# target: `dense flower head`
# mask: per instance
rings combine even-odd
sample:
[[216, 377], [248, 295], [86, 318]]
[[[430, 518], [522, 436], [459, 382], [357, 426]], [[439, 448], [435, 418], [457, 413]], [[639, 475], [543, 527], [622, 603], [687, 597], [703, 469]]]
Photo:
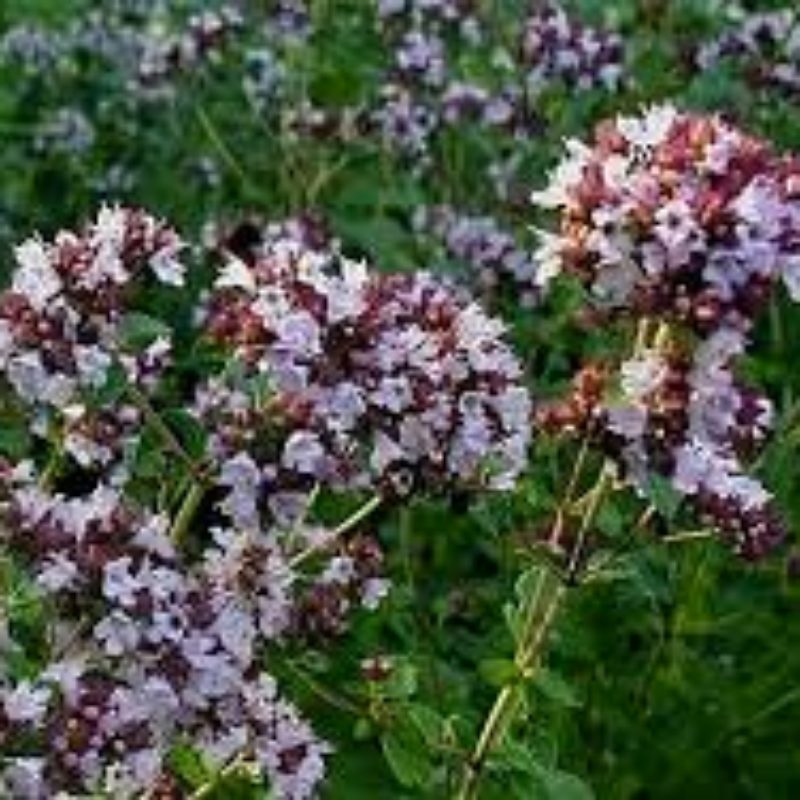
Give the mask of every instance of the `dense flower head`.
[[60, 30], [20, 26], [11, 29], [0, 38], [0, 60], [20, 65], [31, 72], [70, 70], [89, 59], [111, 67], [135, 99], [150, 99], [171, 94], [171, 82], [179, 75], [199, 68], [216, 57], [244, 27], [244, 19], [237, 4], [226, 2], [209, 3], [205, 10], [189, 15], [176, 3], [149, 2], [137, 5], [133, 3], [105, 3], [71, 19], [71, 23]]
[[[229, 380], [216, 378], [198, 396], [197, 411], [209, 424], [218, 456], [241, 446], [260, 454], [274, 488], [309, 489], [316, 484], [347, 488], [378, 486], [389, 492], [420, 486], [435, 490], [450, 486], [503, 487], [510, 485], [525, 464], [531, 400], [521, 382], [521, 367], [503, 339], [503, 326], [451, 287], [427, 275], [372, 275], [363, 264], [316, 251], [288, 240], [275, 243], [270, 253], [252, 265], [234, 259], [223, 269], [209, 305], [206, 328], [210, 337], [230, 349], [237, 365], [228, 370]], [[281, 436], [265, 429], [265, 422], [282, 422]]]
[[444, 43], [438, 36], [427, 34], [419, 30], [411, 30], [403, 36], [395, 52], [395, 68], [404, 81], [435, 87], [440, 86], [444, 79], [446, 67], [445, 60], [445, 48]]
[[293, 240], [303, 245], [309, 250], [321, 252], [340, 249], [339, 243], [333, 236], [326, 219], [322, 214], [312, 211], [306, 211], [284, 219], [268, 220], [255, 216], [230, 224], [218, 221], [211, 221], [204, 227], [203, 242], [207, 250], [219, 257], [227, 258], [231, 256], [252, 266], [263, 258], [268, 257], [270, 250], [281, 240]]
[[365, 536], [359, 536], [339, 547], [324, 570], [312, 584], [304, 589], [294, 607], [292, 626], [293, 633], [317, 638], [339, 635], [345, 627], [353, 607], [375, 608], [388, 591], [389, 585], [382, 573], [383, 553], [375, 540]]
[[532, 90], [538, 91], [554, 80], [561, 80], [572, 88], [587, 89], [599, 87], [613, 90], [620, 87], [624, 79], [624, 50], [622, 38], [618, 34], [589, 27], [574, 19], [557, 3], [536, 4], [535, 9], [524, 22], [520, 46], [522, 61], [528, 67], [527, 81]]
[[219, 479], [219, 488], [230, 493], [220, 507], [221, 519], [230, 522], [212, 529], [199, 559], [185, 555], [171, 536], [169, 516], [141, 508], [115, 486], [100, 482], [86, 495], [70, 496], [44, 489], [32, 469], [23, 464], [4, 477], [10, 498], [4, 522], [6, 544], [28, 565], [43, 600], [52, 606], [53, 655], [35, 680], [0, 682], [0, 742], [4, 747], [32, 741], [0, 770], [0, 785], [20, 800], [44, 800], [57, 794], [105, 791], [116, 797], [134, 797], [168, 779], [172, 747], [189, 737], [211, 764], [221, 767], [243, 754], [267, 777], [277, 797], [302, 800], [316, 795], [328, 750], [279, 692], [260, 660], [264, 645], [290, 635], [315, 636], [340, 634], [350, 611], [359, 606], [374, 608], [386, 592], [379, 547], [367, 538], [353, 539], [314, 569], [298, 572], [295, 556], [332, 539], [328, 531], [296, 528], [291, 535], [255, 527], [242, 516], [243, 503], [250, 502], [246, 462], [228, 470]]
[[471, 30], [475, 23], [473, 14], [477, 5], [474, 0], [376, 0], [378, 18], [381, 25], [403, 29], [411, 25], [435, 29], [444, 26], [458, 25], [463, 30]]
[[77, 109], [69, 108], [63, 108], [57, 110], [41, 123], [37, 129], [34, 145], [37, 150], [44, 152], [71, 155], [78, 155], [90, 149], [95, 141], [95, 132], [94, 127], [87, 117]]
[[170, 344], [166, 337], [157, 337], [141, 352], [125, 351], [120, 330], [131, 295], [149, 272], [154, 280], [174, 287], [184, 284], [184, 268], [178, 257], [184, 245], [176, 233], [164, 223], [139, 210], [108, 207], [80, 233], [61, 231], [51, 243], [35, 237], [20, 244], [15, 251], [16, 264], [9, 289], [0, 296], [0, 368], [18, 395], [28, 403], [64, 410], [80, 400], [80, 391], [103, 386], [112, 366], [119, 365], [133, 382], [146, 383], [169, 356]]
[[536, 204], [560, 211], [560, 230], [557, 234], [543, 233], [539, 255], [542, 284], [564, 269], [579, 276], [601, 303], [613, 309], [680, 320], [705, 336], [724, 325], [747, 328], [774, 284], [782, 280], [794, 299], [800, 298], [800, 172], [797, 162], [776, 156], [766, 142], [741, 132], [718, 117], [679, 112], [668, 106], [653, 108], [636, 117], [620, 117], [600, 125], [592, 145], [568, 141], [568, 155], [557, 168], [547, 189], [534, 195]]
[[[212, 772], [241, 759], [267, 781], [275, 797], [300, 800], [317, 796], [329, 750], [279, 691], [264, 655], [268, 646], [282, 646], [291, 636], [308, 642], [341, 634], [354, 610], [375, 608], [387, 591], [380, 546], [368, 535], [340, 541], [342, 530], [313, 526], [304, 519], [311, 500], [305, 495], [264, 496], [275, 474], [244, 450], [232, 448], [215, 465], [195, 464], [153, 404], [169, 351], [169, 327], [149, 318], [161, 333], [142, 349], [129, 353], [125, 326], [138, 284], [146, 280], [181, 286], [185, 271], [177, 257], [184, 244], [170, 227], [141, 211], [107, 207], [80, 232], [60, 232], [51, 243], [35, 237], [17, 248], [10, 289], [0, 296], [3, 370], [12, 390], [35, 411], [30, 426], [49, 456], [42, 471], [31, 461], [3, 462], [0, 477], [3, 503], [0, 546], [24, 569], [37, 602], [47, 611], [45, 646], [22, 678], [11, 669], [0, 674], [0, 794], [25, 800], [104, 794], [116, 797], [185, 796], [171, 763], [175, 747], [190, 740]], [[221, 235], [216, 245], [245, 270], [255, 270], [287, 234], [323, 237], [308, 216]], [[181, 469], [152, 496], [138, 482], [137, 459], [148, 431], [181, 456]], [[302, 438], [312, 432], [291, 430], [285, 456], [303, 470], [309, 456]], [[131, 382], [102, 400], [113, 367]], [[353, 287], [341, 280], [338, 314], [349, 315]], [[289, 323], [279, 329], [297, 344], [303, 329]], [[269, 499], [299, 512], [265, 514]], [[194, 518], [204, 502], [203, 519]]]
[[785, 532], [771, 496], [757, 479], [747, 474], [745, 462], [758, 451], [770, 431], [773, 412], [769, 400], [741, 382], [734, 373], [735, 360], [746, 346], [741, 332], [723, 328], [701, 343], [693, 353], [677, 346], [644, 349], [624, 362], [616, 375], [600, 367], [586, 367], [576, 378], [571, 395], [564, 401], [542, 409], [539, 422], [558, 431], [568, 427], [594, 438], [617, 463], [634, 486], [646, 492], [653, 475], [662, 476], [742, 556], [753, 559], [763, 556], [783, 540]]

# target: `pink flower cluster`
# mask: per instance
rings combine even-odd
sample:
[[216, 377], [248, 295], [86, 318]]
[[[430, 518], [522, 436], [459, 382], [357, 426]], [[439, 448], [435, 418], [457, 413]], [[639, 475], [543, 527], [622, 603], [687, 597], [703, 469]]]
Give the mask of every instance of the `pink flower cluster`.
[[138, 353], [125, 347], [122, 332], [127, 306], [136, 290], [148, 277], [166, 285], [182, 286], [185, 269], [178, 258], [184, 243], [170, 227], [142, 211], [123, 208], [103, 208], [94, 221], [79, 233], [61, 231], [51, 243], [35, 237], [15, 248], [16, 264], [10, 289], [0, 295], [0, 368], [20, 398], [38, 408], [50, 408], [74, 415], [80, 408], [81, 393], [104, 385], [113, 366], [121, 369], [131, 383], [147, 386], [162, 367], [170, 351], [170, 340], [164, 336], [157, 337]]
[[275, 243], [255, 264], [232, 259], [222, 271], [209, 304], [205, 327], [210, 337], [226, 347], [233, 358], [224, 375], [213, 379], [199, 393], [196, 411], [212, 434], [212, 449], [218, 459], [242, 450], [258, 454], [266, 494], [283, 505], [288, 491], [303, 494], [316, 485], [338, 488], [378, 488], [387, 493], [403, 493], [416, 486], [438, 491], [452, 486], [508, 488], [526, 464], [531, 401], [521, 381], [521, 367], [503, 337], [503, 325], [451, 288], [427, 275], [372, 275], [364, 265], [287, 240]]
[[[174, 230], [141, 211], [106, 207], [81, 233], [61, 232], [50, 242], [32, 238], [17, 249], [11, 288], [0, 297], [1, 369], [16, 394], [31, 408], [34, 431], [53, 446], [41, 475], [29, 461], [3, 466], [0, 476], [3, 492], [2, 546], [26, 569], [47, 612], [46, 653], [35, 656], [39, 672], [23, 680], [11, 670], [0, 675], [0, 794], [22, 800], [101, 794], [130, 799], [148, 793], [177, 798], [185, 795], [170, 765], [175, 746], [189, 740], [212, 772], [242, 760], [266, 779], [276, 797], [301, 800], [317, 795], [329, 749], [279, 692], [265, 661], [265, 650], [291, 637], [310, 638], [340, 634], [354, 609], [375, 607], [387, 591], [379, 545], [365, 535], [339, 543], [340, 531], [307, 525], [308, 497], [289, 527], [266, 526], [265, 480], [272, 474], [243, 449], [233, 449], [213, 465], [195, 465], [166, 480], [159, 495], [146, 500], [137, 481], [136, 458], [148, 432], [159, 431], [162, 447], [182, 448], [179, 440], [151, 404], [169, 349], [168, 336], [131, 353], [126, 338], [138, 288], [147, 280], [182, 286], [185, 275], [177, 255], [184, 246]], [[257, 265], [274, 248], [266, 242], [313, 228], [301, 219], [241, 237], [236, 249]], [[285, 459], [306, 475], [311, 432], [303, 425], [286, 440]], [[300, 348], [303, 329], [288, 321], [281, 329]], [[283, 288], [277, 285], [263, 293], [264, 310]], [[340, 312], [347, 314], [348, 289], [343, 283]], [[105, 394], [116, 373], [123, 389]]]
[[265, 774], [278, 798], [312, 798], [324, 774], [324, 758], [329, 749], [279, 694], [274, 679], [262, 669], [259, 653], [266, 643], [283, 636], [292, 621], [295, 584], [300, 580], [289, 564], [285, 547], [277, 534], [218, 527], [198, 563], [188, 563], [169, 537], [169, 518], [135, 507], [117, 488], [101, 483], [89, 494], [70, 498], [47, 492], [22, 477], [18, 468], [8, 515], [9, 546], [26, 559], [51, 612], [52, 658], [36, 680], [0, 684], [0, 747], [25, 754], [7, 758], [1, 774], [7, 795], [24, 800], [45, 800], [64, 792], [71, 796], [100, 792], [119, 798], [136, 798], [168, 778], [170, 753], [178, 742], [189, 738], [211, 768], [220, 769], [237, 758], [244, 758]]
[[635, 117], [621, 117], [601, 125], [592, 147], [570, 141], [568, 158], [558, 167], [547, 189], [535, 195], [536, 203], [560, 210], [560, 232], [542, 234], [540, 284], [564, 269], [577, 275], [604, 307], [638, 321], [642, 331], [659, 324], [662, 333], [652, 342], [640, 341], [635, 356], [621, 365], [619, 384], [611, 381], [608, 373], [581, 372], [571, 397], [547, 410], [540, 420], [548, 427], [566, 426], [597, 435], [634, 484], [646, 491], [652, 474], [663, 476], [743, 557], [759, 558], [781, 541], [785, 532], [768, 491], [754, 478], [746, 474], [744, 464], [766, 437], [773, 416], [769, 401], [741, 383], [735, 376], [736, 359], [745, 351], [752, 323], [774, 287], [782, 281], [794, 299], [800, 299], [800, 164], [774, 154], [765, 143], [734, 128], [717, 117], [681, 113], [664, 106]]
[[775, 283], [783, 281], [794, 299], [800, 299], [800, 164], [775, 155], [765, 142], [741, 132], [718, 117], [681, 113], [667, 106], [652, 108], [640, 116], [616, 118], [600, 126], [592, 145], [568, 141], [568, 154], [552, 176], [549, 187], [533, 196], [536, 204], [560, 213], [560, 232], [542, 234], [539, 282], [544, 284], [562, 270], [580, 276], [599, 302], [612, 309], [678, 320], [703, 335], [725, 326], [747, 328]]
[[773, 505], [772, 497], [758, 480], [746, 474], [743, 461], [763, 444], [772, 422], [772, 406], [768, 399], [742, 384], [733, 374], [733, 361], [744, 350], [744, 338], [730, 330], [720, 330], [701, 344], [691, 360], [676, 353], [647, 351], [622, 364], [619, 391], [601, 410], [606, 445], [618, 455], [633, 483], [645, 488], [652, 472], [668, 477], [676, 491], [689, 499], [696, 510], [740, 555], [751, 559], [760, 558], [784, 540], [784, 527]]
[[703, 341], [692, 354], [684, 345], [672, 344], [643, 348], [623, 363], [615, 376], [608, 369], [586, 368], [575, 379], [571, 393], [566, 399], [540, 409], [539, 422], [546, 430], [579, 432], [593, 439], [621, 468], [624, 475], [644, 495], [650, 494], [654, 475], [666, 479], [679, 496], [687, 499], [692, 509], [739, 554], [748, 559], [761, 558], [783, 541], [786, 532], [771, 496], [757, 479], [747, 474], [745, 462], [759, 451], [771, 428], [773, 413], [770, 401], [740, 381], [735, 374], [735, 361], [747, 345], [742, 333], [723, 328]]
[[175, 73], [184, 73], [196, 69], [200, 64], [213, 58], [229, 39], [244, 28], [244, 18], [234, 4], [225, 4], [218, 10], [209, 10], [191, 16], [180, 33], [157, 38], [143, 39], [144, 46], [139, 56], [137, 79], [143, 88], [152, 88], [163, 84], [171, 79]]
[[170, 84], [179, 74], [190, 72], [217, 58], [233, 37], [244, 30], [244, 18], [238, 3], [224, 2], [209, 3], [207, 10], [173, 20], [180, 4], [151, 2], [139, 4], [106, 4], [102, 7], [92, 8], [72, 20], [71, 24], [60, 30], [22, 25], [10, 29], [0, 39], [0, 60], [19, 65], [32, 73], [70, 71], [87, 58], [96, 59], [109, 66], [126, 82], [135, 99], [159, 97], [172, 94]]
[[321, 252], [339, 249], [339, 243], [334, 239], [324, 216], [315, 212], [304, 212], [288, 218], [277, 220], [267, 220], [254, 216], [229, 225], [219, 221], [211, 221], [205, 227], [203, 233], [203, 243], [206, 249], [217, 257], [228, 258], [233, 257], [251, 266], [269, 255], [270, 250], [278, 242], [285, 240], [293, 240], [309, 249]]

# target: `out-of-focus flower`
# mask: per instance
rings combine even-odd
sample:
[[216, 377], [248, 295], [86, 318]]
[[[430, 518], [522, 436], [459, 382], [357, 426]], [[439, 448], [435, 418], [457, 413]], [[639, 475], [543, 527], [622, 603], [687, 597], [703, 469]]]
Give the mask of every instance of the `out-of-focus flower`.
[[572, 17], [557, 3], [536, 4], [536, 8], [524, 22], [520, 48], [523, 62], [528, 67], [527, 82], [532, 91], [538, 92], [555, 80], [561, 81], [572, 89], [584, 90], [599, 87], [611, 90], [619, 89], [625, 79], [623, 39], [615, 33], [592, 28], [581, 23]]
[[476, 216], [460, 214], [450, 206], [438, 206], [421, 210], [415, 221], [419, 229], [433, 234], [442, 242], [449, 256], [465, 263], [474, 271], [474, 278], [481, 289], [489, 294], [496, 291], [503, 282], [509, 282], [514, 290], [516, 300], [526, 307], [534, 306], [538, 301], [537, 266], [532, 254], [520, 246], [513, 234], [502, 228], [497, 220], [489, 216]]

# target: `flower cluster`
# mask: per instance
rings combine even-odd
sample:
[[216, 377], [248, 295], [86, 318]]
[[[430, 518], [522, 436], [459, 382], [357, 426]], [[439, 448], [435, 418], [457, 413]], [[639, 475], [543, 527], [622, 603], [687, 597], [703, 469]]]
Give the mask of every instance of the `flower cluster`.
[[[3, 465], [0, 475], [4, 501], [0, 543], [26, 570], [47, 615], [46, 652], [36, 655], [37, 671], [22, 678], [11, 670], [0, 675], [0, 794], [26, 800], [104, 794], [117, 798], [185, 796], [172, 762], [175, 747], [188, 741], [197, 749], [210, 777], [234, 762], [252, 766], [280, 799], [299, 800], [317, 796], [329, 748], [284, 698], [265, 666], [265, 652], [294, 637], [306, 641], [340, 634], [356, 608], [375, 608], [387, 591], [381, 547], [367, 535], [341, 540], [362, 519], [332, 530], [307, 524], [302, 514], [291, 515], [292, 527], [262, 524], [269, 515], [265, 487], [275, 474], [240, 448], [214, 464], [183, 464], [152, 499], [138, 483], [137, 460], [150, 425], [170, 450], [183, 447], [151, 402], [170, 345], [166, 335], [133, 354], [126, 349], [126, 327], [138, 284], [147, 279], [182, 286], [185, 271], [177, 257], [184, 244], [170, 227], [139, 210], [106, 207], [80, 233], [60, 232], [51, 243], [34, 237], [17, 248], [11, 288], [0, 297], [1, 369], [19, 398], [34, 409], [34, 430], [55, 444], [43, 472], [30, 461]], [[289, 233], [313, 239], [311, 216], [235, 232], [219, 247], [258, 266]], [[303, 448], [312, 433], [303, 424], [286, 442], [284, 457], [302, 471], [313, 455]], [[114, 369], [129, 380], [132, 391], [104, 393]], [[342, 284], [340, 313], [345, 313], [351, 287]], [[291, 319], [282, 330], [291, 336]]]
[[[394, 494], [420, 485], [432, 490], [454, 486], [509, 487], [525, 464], [529, 432], [530, 398], [520, 382], [520, 366], [502, 336], [504, 326], [447, 286], [426, 275], [392, 276], [370, 274], [364, 265], [286, 240], [277, 242], [253, 264], [230, 260], [218, 279], [205, 322], [209, 337], [226, 347], [235, 358], [224, 376], [213, 379], [199, 393], [196, 411], [213, 433], [212, 449], [217, 459], [244, 448], [266, 464], [263, 475], [264, 490], [283, 507], [287, 492], [305, 493], [316, 485], [349, 488], [377, 487]], [[275, 429], [281, 419], [284, 431], [278, 436]]]
[[537, 92], [555, 80], [562, 81], [571, 88], [583, 90], [599, 87], [614, 91], [620, 88], [625, 78], [624, 49], [622, 38], [618, 34], [589, 27], [570, 17], [562, 7], [555, 3], [546, 3], [538, 8], [525, 20], [521, 42], [522, 60], [528, 69], [527, 82], [532, 91]]
[[479, 37], [479, 24], [474, 14], [477, 3], [473, 0], [377, 0], [377, 12], [380, 25], [388, 32], [407, 29], [412, 26], [421, 29], [440, 31], [456, 29], [466, 37], [473, 41]]
[[773, 417], [770, 401], [742, 383], [734, 373], [735, 359], [743, 352], [746, 343], [742, 334], [723, 328], [702, 342], [692, 354], [677, 345], [645, 348], [623, 363], [616, 376], [595, 366], [584, 368], [574, 380], [572, 393], [564, 400], [542, 408], [538, 420], [543, 427], [558, 431], [568, 428], [593, 438], [622, 468], [626, 477], [639, 489], [647, 494], [653, 475], [662, 476], [739, 554], [749, 559], [760, 558], [784, 540], [785, 531], [769, 494], [758, 480], [746, 474], [744, 461], [755, 453], [768, 435]]
[[166, 36], [162, 39], [154, 38], [145, 40], [146, 45], [140, 54], [136, 78], [143, 88], [151, 88], [168, 82], [175, 74], [193, 71], [201, 64], [210, 60], [244, 27], [244, 18], [234, 5], [226, 4], [216, 11], [205, 11], [190, 17], [180, 34]]
[[[223, 3], [180, 21], [172, 20], [174, 9], [172, 4], [150, 3], [138, 7], [130, 4], [107, 4], [103, 9], [92, 9], [77, 19], [66, 30], [56, 31], [23, 26], [10, 29], [0, 40], [0, 58], [9, 63], [18, 64], [30, 72], [49, 70], [72, 69], [77, 62], [87, 58], [96, 59], [118, 71], [131, 90], [140, 96], [151, 95], [155, 87], [162, 88], [178, 74], [197, 69], [201, 64], [213, 59], [218, 53], [243, 26], [243, 17], [235, 4]], [[164, 20], [174, 23], [165, 29]]]
[[19, 396], [31, 405], [66, 411], [80, 405], [81, 392], [104, 386], [112, 367], [119, 367], [132, 383], [147, 386], [169, 355], [170, 341], [164, 336], [155, 337], [142, 351], [126, 350], [122, 333], [128, 301], [148, 272], [156, 281], [177, 287], [184, 283], [184, 268], [178, 257], [184, 245], [178, 235], [166, 224], [139, 210], [112, 207], [102, 209], [95, 220], [79, 233], [61, 231], [51, 243], [35, 237], [15, 248], [16, 265], [10, 289], [0, 295], [0, 368]]
[[[394, 58], [377, 107], [362, 111], [363, 127], [380, 133], [384, 145], [409, 159], [422, 172], [432, 164], [431, 146], [438, 132], [469, 122], [520, 140], [533, 134], [541, 124], [531, 101], [533, 94], [559, 80], [582, 89], [598, 87], [616, 91], [623, 84], [623, 56], [621, 40], [617, 35], [595, 30], [573, 21], [559, 6], [549, 5], [529, 15], [519, 46], [514, 53], [483, 35], [478, 11], [469, 3], [412, 2], [379, 3], [381, 30]], [[458, 73], [459, 52], [491, 51], [492, 73], [481, 83]], [[519, 88], [527, 82], [527, 90]]]
[[546, 190], [533, 195], [539, 206], [559, 210], [561, 226], [557, 234], [543, 233], [539, 257], [542, 283], [564, 269], [579, 276], [601, 303], [613, 309], [679, 320], [704, 336], [724, 326], [747, 328], [773, 285], [782, 280], [794, 298], [800, 298], [800, 175], [798, 163], [776, 156], [765, 142], [741, 132], [717, 117], [680, 113], [669, 106], [654, 108], [637, 117], [621, 117], [601, 125], [591, 146], [571, 140], [567, 157], [558, 167]]
[[242, 756], [257, 766], [280, 798], [310, 798], [324, 775], [324, 758], [329, 749], [279, 694], [274, 680], [261, 669], [258, 654], [265, 644], [285, 634], [294, 616], [294, 586], [298, 579], [287, 561], [285, 549], [276, 534], [219, 527], [198, 563], [188, 563], [170, 538], [168, 517], [138, 509], [115, 488], [101, 483], [88, 495], [69, 498], [48, 492], [17, 476], [8, 513], [9, 546], [27, 559], [44, 600], [53, 608], [54, 655], [36, 680], [0, 685], [0, 743], [20, 755], [7, 759], [1, 775], [8, 795], [24, 800], [102, 792], [118, 798], [137, 797], [168, 779], [170, 753], [179, 741], [189, 736], [211, 768], [217, 769]]
[[383, 554], [375, 541], [362, 535], [345, 544], [330, 561], [324, 571], [302, 594], [295, 607], [292, 629], [297, 634], [314, 638], [328, 637], [340, 634], [345, 627], [349, 614], [353, 607], [376, 608], [388, 590], [389, 584], [382, 575]]
[[[548, 188], [534, 196], [540, 206], [560, 209], [561, 229], [557, 235], [544, 233], [540, 254], [543, 283], [563, 269], [583, 279], [601, 305], [639, 323], [635, 355], [622, 364], [616, 380], [608, 368], [587, 367], [577, 375], [570, 397], [541, 411], [539, 421], [545, 428], [580, 431], [600, 441], [634, 485], [646, 493], [653, 474], [663, 478], [744, 557], [759, 558], [783, 539], [783, 525], [765, 488], [745, 471], [745, 463], [764, 441], [773, 416], [769, 401], [739, 381], [735, 372], [737, 359], [745, 352], [752, 323], [775, 285], [783, 281], [794, 299], [800, 298], [800, 176], [797, 162], [777, 155], [765, 144], [716, 118], [682, 113], [664, 106], [632, 118], [624, 117], [602, 124], [591, 147], [570, 141], [568, 158], [559, 166]], [[659, 329], [650, 342], [653, 326]]]
[[439, 206], [420, 210], [415, 221], [418, 229], [430, 233], [442, 242], [448, 255], [469, 266], [479, 287], [490, 294], [496, 291], [501, 283], [509, 282], [515, 290], [515, 300], [527, 307], [535, 306], [538, 296], [536, 281], [537, 267], [532, 255], [521, 247], [513, 234], [502, 228], [497, 220], [489, 216], [474, 216], [462, 214], [450, 206]]
[[225, 224], [218, 221], [211, 221], [204, 227], [203, 242], [206, 249], [218, 257], [227, 258], [233, 257], [251, 266], [260, 260], [267, 257], [276, 244], [285, 240], [292, 240], [310, 250], [322, 253], [326, 251], [339, 250], [339, 243], [333, 238], [326, 219], [320, 213], [308, 211], [284, 219], [268, 221], [255, 216], [232, 224]]
[[56, 111], [39, 125], [36, 135], [34, 145], [37, 150], [50, 153], [71, 154], [78, 155], [91, 149], [96, 137], [94, 127], [88, 118], [79, 110], [70, 108], [63, 108]]
[[756, 86], [772, 91], [776, 90], [792, 98], [796, 98], [800, 89], [800, 15], [795, 8], [787, 8], [778, 10], [746, 14], [718, 37], [702, 45], [695, 54], [694, 60], [697, 67], [704, 71], [713, 69], [721, 62], [729, 61], [744, 66], [746, 78]]

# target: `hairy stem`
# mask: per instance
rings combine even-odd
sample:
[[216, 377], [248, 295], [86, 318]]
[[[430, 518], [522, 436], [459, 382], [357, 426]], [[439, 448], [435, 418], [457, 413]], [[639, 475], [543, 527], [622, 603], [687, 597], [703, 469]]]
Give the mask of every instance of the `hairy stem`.
[[[583, 560], [588, 534], [602, 502], [613, 482], [613, 472], [606, 463], [602, 469], [584, 507], [576, 539], [568, 559], [565, 577], [563, 581], [550, 570], [543, 568], [524, 616], [514, 659], [516, 676], [501, 688], [485, 721], [475, 747], [465, 767], [460, 787], [456, 796], [457, 800], [475, 800], [488, 758], [503, 740], [516, 718], [525, 688], [523, 684], [534, 676], [544, 651], [554, 621], [565, 597], [567, 587], [575, 584]], [[579, 483], [576, 474], [583, 470], [584, 458], [579, 456], [568, 490], [567, 497], [556, 517], [553, 528], [558, 527], [557, 539], [560, 534], [571, 494]]]

